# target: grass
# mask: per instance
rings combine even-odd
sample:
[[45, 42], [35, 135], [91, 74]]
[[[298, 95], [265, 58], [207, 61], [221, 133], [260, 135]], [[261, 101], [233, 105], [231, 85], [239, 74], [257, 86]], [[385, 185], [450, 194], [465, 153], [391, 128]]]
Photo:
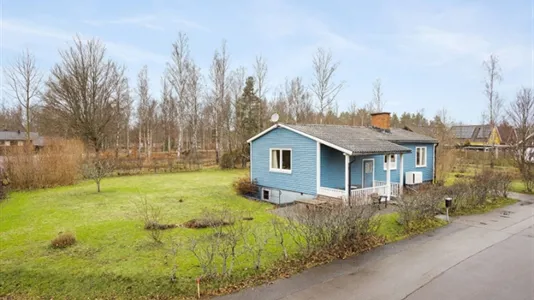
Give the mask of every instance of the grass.
[[470, 215], [477, 214], [482, 214], [487, 213], [494, 210], [514, 204], [518, 202], [517, 200], [509, 198], [500, 198], [491, 201], [487, 201], [484, 205], [480, 206], [466, 208], [462, 208], [451, 213], [452, 216]]
[[[163, 222], [180, 224], [200, 216], [208, 208], [227, 208], [231, 210], [248, 211], [253, 220], [250, 224], [264, 224], [273, 216], [269, 211], [272, 205], [248, 200], [238, 196], [231, 190], [231, 183], [236, 177], [244, 175], [245, 171], [210, 171], [109, 178], [102, 181], [102, 193], [97, 193], [94, 182], [84, 182], [74, 186], [26, 192], [13, 192], [8, 200], [0, 203], [0, 296], [9, 294], [14, 296], [56, 298], [109, 298], [114, 297], [135, 298], [140, 296], [161, 295], [167, 296], [194, 293], [195, 279], [199, 274], [199, 269], [193, 256], [186, 252], [178, 254], [178, 282], [172, 284], [169, 279], [174, 261], [170, 255], [168, 238], [182, 238], [206, 232], [198, 229], [176, 228], [165, 232], [163, 245], [153, 242], [143, 228], [143, 223], [136, 211], [136, 201], [145, 194], [154, 205], [163, 207]], [[65, 249], [53, 249], [49, 244], [60, 232], [71, 232], [76, 236], [77, 244]], [[276, 259], [276, 254], [265, 257], [265, 265]]]
[[520, 193], [533, 194], [534, 196], [534, 191], [532, 191], [528, 192], [524, 183], [520, 180], [514, 180], [511, 185], [510, 190], [514, 192]]
[[[452, 185], [457, 179], [461, 179], [463, 177], [474, 177], [476, 170], [480, 170], [480, 166], [470, 165], [464, 168], [463, 172], [455, 171], [448, 173], [445, 179], [445, 185], [448, 186]], [[534, 191], [527, 193], [525, 185], [520, 179], [514, 179], [511, 184], [510, 191], [520, 193], [534, 194]], [[516, 168], [512, 167], [495, 166], [496, 170], [514, 173], [518, 172]]]
[[379, 226], [377, 232], [377, 234], [385, 238], [387, 244], [388, 243], [399, 241], [415, 235], [423, 233], [443, 226], [447, 224], [447, 222], [436, 218], [435, 220], [429, 220], [416, 225], [411, 231], [407, 231], [403, 225], [398, 222], [399, 214], [396, 212], [377, 216], [379, 219]]
[[[165, 231], [160, 244], [151, 240], [137, 211], [137, 205], [146, 197], [151, 204], [163, 209], [162, 223], [179, 224], [201, 216], [208, 208], [226, 208], [233, 211], [245, 212], [254, 219], [246, 223], [261, 229], [270, 226], [272, 204], [255, 202], [236, 195], [231, 189], [231, 184], [235, 178], [244, 175], [246, 171], [206, 170], [194, 172], [107, 178], [102, 181], [102, 193], [97, 193], [94, 182], [85, 182], [72, 186], [26, 192], [12, 193], [8, 200], [0, 203], [0, 296], [13, 296], [17, 298], [121, 298], [128, 299], [144, 297], [155, 298], [174, 298], [178, 296], [191, 296], [196, 294], [196, 278], [202, 274], [197, 261], [191, 252], [181, 249], [176, 257], [171, 254], [172, 240], [186, 241], [186, 238], [205, 235], [211, 232], [207, 229], [174, 228]], [[438, 222], [423, 224], [417, 232], [406, 232], [401, 224], [397, 222], [398, 214], [379, 215], [378, 234], [390, 243], [444, 225]], [[251, 267], [251, 256], [246, 252], [236, 264], [231, 284], [242, 282], [249, 278], [262, 277]], [[278, 266], [283, 255], [277, 243], [267, 244], [262, 264], [264, 270]], [[54, 249], [50, 243], [58, 234], [70, 232], [76, 237], [76, 243], [65, 249]], [[296, 248], [286, 237], [289, 254], [295, 254]], [[170, 281], [174, 265], [177, 265], [175, 282]], [[302, 267], [281, 271], [289, 274], [300, 271]], [[217, 287], [203, 285], [203, 290]], [[250, 284], [255, 284], [263, 281], [254, 281]]]

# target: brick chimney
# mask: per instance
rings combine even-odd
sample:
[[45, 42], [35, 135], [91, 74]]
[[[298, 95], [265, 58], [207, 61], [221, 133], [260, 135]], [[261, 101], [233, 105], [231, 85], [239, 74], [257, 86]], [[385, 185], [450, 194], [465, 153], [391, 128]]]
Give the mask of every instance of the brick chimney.
[[391, 117], [389, 112], [379, 112], [375, 113], [371, 113], [371, 125], [374, 127], [385, 130], [390, 130], [391, 124], [390, 126], [390, 121]]

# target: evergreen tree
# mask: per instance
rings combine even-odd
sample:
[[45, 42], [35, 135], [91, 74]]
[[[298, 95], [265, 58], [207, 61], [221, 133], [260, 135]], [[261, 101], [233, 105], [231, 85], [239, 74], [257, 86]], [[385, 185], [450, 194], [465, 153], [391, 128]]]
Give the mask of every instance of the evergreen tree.
[[249, 154], [248, 145], [246, 140], [258, 133], [261, 127], [261, 120], [260, 111], [261, 99], [255, 94], [254, 81], [254, 77], [250, 76], [246, 80], [242, 95], [236, 100], [236, 128], [238, 136], [241, 140], [241, 151], [242, 163], [245, 164], [248, 159]]

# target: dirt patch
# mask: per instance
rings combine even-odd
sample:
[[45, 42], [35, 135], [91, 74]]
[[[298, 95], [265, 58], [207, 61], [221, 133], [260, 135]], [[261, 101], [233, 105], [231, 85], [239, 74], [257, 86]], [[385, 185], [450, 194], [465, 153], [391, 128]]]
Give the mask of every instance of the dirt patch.
[[246, 221], [252, 221], [253, 219], [253, 217], [243, 217], [242, 219]]
[[193, 219], [188, 221], [183, 224], [183, 227], [196, 229], [212, 227], [217, 227], [222, 226], [231, 225], [234, 223], [223, 220], [213, 219]]
[[175, 224], [160, 224], [156, 222], [149, 222], [145, 224], [144, 229], [149, 230], [163, 230], [175, 228], [178, 226]]

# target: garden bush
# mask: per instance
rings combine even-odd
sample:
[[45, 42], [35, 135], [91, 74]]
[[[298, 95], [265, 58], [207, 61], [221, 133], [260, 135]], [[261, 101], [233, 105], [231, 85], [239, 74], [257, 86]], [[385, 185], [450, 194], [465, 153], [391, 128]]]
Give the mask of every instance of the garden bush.
[[67, 233], [61, 233], [55, 238], [51, 241], [51, 246], [54, 248], [60, 248], [58, 249], [66, 248], [76, 243], [76, 239], [74, 235], [69, 232], [65, 232]]
[[256, 196], [256, 195], [258, 191], [258, 187], [255, 180], [251, 180], [250, 176], [246, 176], [238, 178], [233, 182], [233, 187], [236, 193], [240, 195], [249, 196]]
[[420, 227], [420, 224], [433, 219], [440, 211], [440, 206], [446, 194], [445, 188], [438, 186], [434, 186], [434, 187], [423, 190], [416, 193], [406, 194], [397, 201], [398, 210], [399, 217], [398, 221], [402, 224], [407, 232], [411, 232]]
[[494, 171], [488, 169], [478, 173], [471, 177], [467, 177], [456, 180], [453, 184], [445, 189], [445, 194], [453, 199], [451, 210], [453, 212], [464, 209], [468, 209], [485, 206], [488, 202], [507, 197], [507, 193], [512, 181], [512, 177], [509, 173]]
[[233, 151], [235, 152], [227, 152], [222, 155], [219, 165], [220, 165], [221, 169], [232, 169], [236, 168], [236, 167], [241, 160], [241, 154], [238, 152]]

